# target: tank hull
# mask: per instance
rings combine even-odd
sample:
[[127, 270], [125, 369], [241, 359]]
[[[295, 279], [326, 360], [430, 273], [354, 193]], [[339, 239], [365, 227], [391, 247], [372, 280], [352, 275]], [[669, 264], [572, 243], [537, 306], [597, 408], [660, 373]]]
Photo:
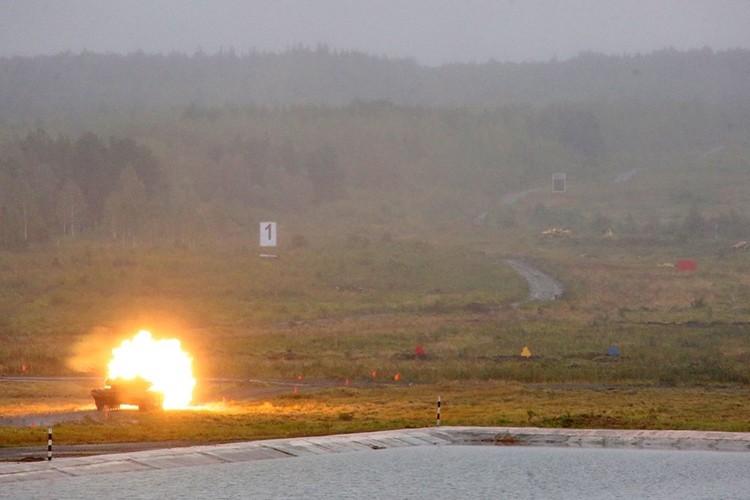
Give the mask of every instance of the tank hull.
[[162, 410], [164, 396], [159, 392], [149, 390], [152, 384], [142, 379], [137, 379], [129, 380], [117, 379], [112, 381], [107, 381], [105, 387], [91, 390], [91, 396], [93, 397], [97, 410], [104, 410], [119, 409], [121, 405], [128, 405], [137, 406], [140, 411]]

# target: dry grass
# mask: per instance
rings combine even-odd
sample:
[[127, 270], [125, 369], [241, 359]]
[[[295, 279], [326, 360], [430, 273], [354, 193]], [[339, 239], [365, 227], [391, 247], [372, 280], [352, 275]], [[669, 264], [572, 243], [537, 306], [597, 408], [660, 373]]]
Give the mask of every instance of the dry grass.
[[[210, 443], [427, 426], [436, 425], [436, 397], [442, 397], [441, 422], [446, 425], [517, 426], [644, 429], [693, 429], [749, 432], [750, 428], [746, 417], [750, 409], [750, 391], [745, 388], [663, 388], [627, 386], [530, 385], [496, 382], [474, 383], [456, 383], [425, 385], [338, 386], [299, 394], [287, 393], [252, 402], [226, 400], [201, 405], [199, 409], [151, 413], [124, 410], [110, 413], [105, 421], [102, 413], [92, 412], [81, 421], [55, 425], [55, 439], [58, 444], [170, 441]], [[47, 439], [39, 428], [0, 427], [0, 441], [6, 446], [35, 445]], [[24, 404], [21, 397], [16, 403], [28, 409], [41, 407], [29, 393]], [[63, 409], [48, 401], [47, 411]], [[232, 390], [231, 386], [224, 385], [217, 392]]]
[[97, 382], [91, 380], [25, 381], [8, 379], [0, 381], [0, 418], [16, 417], [31, 414], [42, 414], [50, 412], [67, 412], [78, 411], [91, 408], [94, 403], [88, 398], [89, 392]]

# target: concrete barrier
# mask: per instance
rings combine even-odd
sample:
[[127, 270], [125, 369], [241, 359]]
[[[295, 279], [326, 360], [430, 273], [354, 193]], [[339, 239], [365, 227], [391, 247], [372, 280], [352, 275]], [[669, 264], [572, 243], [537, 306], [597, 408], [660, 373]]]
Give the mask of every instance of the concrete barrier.
[[560, 429], [495, 427], [456, 427], [442, 426], [438, 427], [301, 438], [268, 440], [225, 444], [162, 449], [81, 457], [59, 457], [52, 461], [47, 461], [0, 464], [0, 484], [9, 482], [136, 471], [196, 466], [347, 452], [360, 452], [414, 446], [474, 445], [600, 447], [642, 449], [697, 450], [750, 452], [750, 433], [734, 433], [728, 432]]

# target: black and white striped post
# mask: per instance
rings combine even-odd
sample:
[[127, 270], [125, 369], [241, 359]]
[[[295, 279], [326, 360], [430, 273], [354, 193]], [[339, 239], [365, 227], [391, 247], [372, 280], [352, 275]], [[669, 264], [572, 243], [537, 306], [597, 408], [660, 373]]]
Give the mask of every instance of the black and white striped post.
[[437, 402], [437, 421], [436, 425], [439, 426], [440, 426], [440, 422], [441, 406], [441, 398], [439, 395]]
[[47, 460], [50, 461], [52, 460], [52, 430], [50, 426], [48, 429], [48, 437], [47, 456]]

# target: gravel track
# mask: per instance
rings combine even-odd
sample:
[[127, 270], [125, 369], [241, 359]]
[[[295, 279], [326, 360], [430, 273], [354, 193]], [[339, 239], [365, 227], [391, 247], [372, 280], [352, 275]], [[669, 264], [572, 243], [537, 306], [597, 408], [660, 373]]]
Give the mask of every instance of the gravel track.
[[551, 301], [561, 297], [564, 291], [562, 284], [550, 276], [545, 274], [540, 271], [521, 261], [515, 260], [507, 259], [503, 262], [510, 267], [525, 279], [528, 283], [530, 288], [527, 302], [536, 301]]

